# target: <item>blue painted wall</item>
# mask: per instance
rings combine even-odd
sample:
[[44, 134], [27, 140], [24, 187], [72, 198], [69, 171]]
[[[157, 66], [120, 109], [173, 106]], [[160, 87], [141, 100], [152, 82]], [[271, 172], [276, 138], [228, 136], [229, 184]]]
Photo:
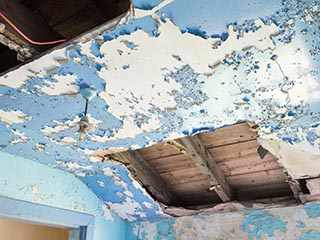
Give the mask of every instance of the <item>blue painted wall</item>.
[[127, 233], [126, 240], [136, 240], [140, 239], [149, 240], [167, 240], [176, 239], [180, 240], [201, 239], [222, 239], [226, 240], [241, 239], [257, 240], [268, 239], [272, 239], [276, 240], [281, 239], [318, 240], [320, 235], [320, 216], [319, 212], [320, 208], [320, 203], [312, 203], [304, 206], [299, 206], [261, 210], [257, 210], [227, 213], [219, 213], [203, 215], [174, 218], [163, 219], [159, 221], [146, 221], [131, 223]]
[[[121, 220], [120, 218], [113, 214], [113, 216], [105, 213], [103, 206], [103, 202], [78, 179], [73, 175], [58, 169], [54, 169], [36, 162], [2, 152], [0, 152], [0, 196], [49, 206], [64, 209], [90, 214], [95, 216], [95, 221], [94, 240], [120, 240], [125, 239], [126, 222]], [[107, 220], [111, 217], [115, 220]], [[35, 207], [34, 212], [38, 211]]]

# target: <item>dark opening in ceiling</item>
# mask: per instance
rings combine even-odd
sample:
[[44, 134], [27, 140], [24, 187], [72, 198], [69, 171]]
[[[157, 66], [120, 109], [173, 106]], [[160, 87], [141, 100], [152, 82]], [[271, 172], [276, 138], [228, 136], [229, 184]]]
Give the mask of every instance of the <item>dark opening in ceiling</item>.
[[293, 192], [289, 183], [287, 176], [275, 157], [268, 153], [262, 159], [258, 153], [257, 132], [244, 122], [229, 127], [225, 127], [212, 132], [203, 132], [191, 137], [185, 137], [156, 144], [146, 148], [108, 155], [104, 155], [105, 159], [109, 158], [124, 163], [136, 178], [155, 199], [167, 205], [184, 207], [194, 209], [216, 205], [220, 203], [234, 201], [251, 201], [280, 198], [284, 197], [294, 199]]
[[34, 57], [40, 53], [47, 50], [60, 43], [66, 41], [115, 18], [129, 11], [131, 2], [128, 0], [58, 0], [54, 1], [48, 0], [13, 0], [9, 1], [0, 1], [0, 57], [1, 61], [0, 68], [0, 73], [5, 71], [22, 62]]

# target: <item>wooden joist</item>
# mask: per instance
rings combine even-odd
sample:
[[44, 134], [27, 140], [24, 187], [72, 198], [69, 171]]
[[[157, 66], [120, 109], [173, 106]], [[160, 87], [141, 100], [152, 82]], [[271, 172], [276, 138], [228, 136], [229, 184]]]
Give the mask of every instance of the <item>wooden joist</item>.
[[173, 192], [168, 188], [164, 182], [154, 170], [150, 166], [144, 158], [140, 155], [138, 151], [127, 151], [113, 154], [113, 159], [117, 159], [121, 162], [127, 163], [127, 166], [140, 183], [148, 189], [158, 200], [167, 205], [174, 205], [178, 202], [177, 198]]
[[202, 172], [204, 175], [208, 176], [211, 186], [210, 190], [214, 190], [223, 202], [227, 202], [233, 199], [233, 193], [231, 188], [227, 182], [225, 177], [218, 165], [207, 150], [201, 140], [197, 135], [192, 137], [185, 137], [180, 139], [181, 142], [186, 149], [187, 153], [196, 165]]
[[[25, 7], [17, 1], [0, 0], [0, 12], [8, 19], [21, 31], [29, 38], [34, 41], [38, 41], [41, 42], [57, 40], [63, 38], [49, 27], [46, 24], [41, 18]], [[39, 48], [43, 49], [47, 46], [40, 46], [32, 44], [24, 38], [17, 31], [12, 28], [9, 23], [2, 18], [4, 17], [0, 17], [0, 22], [5, 24], [5, 30], [3, 34], [11, 40], [20, 45], [27, 47]]]

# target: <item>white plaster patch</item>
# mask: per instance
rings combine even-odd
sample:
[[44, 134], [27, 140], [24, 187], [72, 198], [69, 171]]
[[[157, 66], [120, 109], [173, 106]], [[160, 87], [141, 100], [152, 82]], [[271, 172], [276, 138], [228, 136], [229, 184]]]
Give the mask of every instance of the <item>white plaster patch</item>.
[[152, 208], [153, 210], [153, 205], [151, 203], [143, 201], [145, 202], [141, 203], [147, 208], [151, 210]]
[[59, 62], [56, 60], [63, 59], [67, 59], [66, 48], [53, 51], [49, 54], [45, 55], [40, 58], [20, 67], [15, 71], [11, 71], [4, 75], [0, 77], [0, 85], [7, 86], [13, 88], [18, 88], [22, 86], [27, 80], [28, 82], [29, 77], [43, 77], [47, 74], [47, 70], [49, 70], [60, 66]]
[[102, 170], [105, 176], [114, 176], [115, 174], [115, 170], [111, 169], [113, 168], [108, 167], [104, 167], [103, 169], [102, 167]]
[[109, 207], [110, 205], [110, 210], [113, 211], [123, 219], [130, 221], [135, 221], [137, 220], [135, 216], [134, 218], [134, 215], [138, 215], [139, 217], [144, 218], [146, 217], [146, 213], [142, 212], [142, 208], [141, 208], [140, 204], [133, 199], [128, 197], [126, 197], [125, 201], [121, 203], [114, 203], [108, 202]]
[[102, 208], [104, 212], [104, 216], [107, 220], [114, 221], [115, 221], [114, 217], [113, 217], [111, 212], [109, 208], [104, 204], [102, 207]]
[[164, 7], [174, 1], [175, 0], [163, 0], [161, 3], [150, 10], [146, 10], [135, 8], [134, 11], [134, 17], [137, 18], [142, 18], [148, 16], [154, 15], [156, 12]]
[[70, 144], [74, 144], [78, 142], [73, 138], [68, 136], [69, 137], [63, 137], [61, 140], [62, 143]]
[[18, 138], [11, 141], [9, 142], [12, 144], [24, 143], [28, 142], [31, 138], [27, 137], [24, 132], [19, 132], [21, 131], [11, 129], [11, 133], [16, 136], [18, 136]]
[[52, 78], [57, 81], [56, 82], [46, 81], [44, 82], [50, 86], [44, 86], [42, 87], [38, 86], [42, 92], [46, 93], [46, 94], [54, 96], [59, 95], [64, 95], [75, 94], [79, 93], [79, 88], [76, 84], [77, 76], [68, 74], [69, 75], [54, 75]]
[[[114, 40], [106, 42], [101, 46], [101, 52], [106, 56], [105, 59], [109, 65], [108, 69], [103, 69], [99, 72], [99, 76], [107, 82], [106, 92], [98, 95], [108, 103], [110, 112], [115, 116], [124, 120], [124, 125], [116, 134], [116, 138], [127, 137], [131, 137], [143, 131], [147, 132], [151, 129], [157, 129], [161, 124], [160, 120], [162, 116], [150, 113], [149, 111], [156, 107], [164, 111], [167, 109], [176, 109], [176, 104], [174, 98], [170, 93], [174, 91], [181, 92], [181, 85], [168, 77], [164, 78], [166, 74], [188, 64], [196, 73], [205, 75], [214, 73], [212, 67], [220, 62], [229, 54], [250, 47], [254, 47], [260, 51], [276, 48], [269, 36], [276, 35], [279, 31], [278, 26], [271, 24], [270, 26], [266, 25], [259, 19], [255, 21], [258, 31], [245, 33], [239, 37], [237, 32], [233, 32], [233, 27], [229, 26], [228, 32], [229, 36], [226, 41], [221, 43], [221, 45], [213, 50], [213, 45], [221, 40], [211, 38], [205, 39], [189, 33], [181, 33], [180, 29], [169, 20], [164, 23], [159, 20], [158, 37], [151, 37], [143, 31], [139, 30], [129, 35], [121, 36]], [[139, 127], [135, 122], [136, 118], [135, 114], [143, 114], [147, 120], [143, 121]], [[127, 42], [132, 42], [137, 46], [136, 49], [130, 49], [124, 44]], [[100, 137], [97, 141], [104, 141], [109, 138]], [[193, 47], [194, 51], [184, 51], [191, 46]], [[141, 75], [141, 69], [149, 69], [145, 71]], [[123, 66], [129, 67], [123, 70]]]
[[28, 121], [29, 121], [33, 118], [26, 115], [26, 114], [21, 111], [18, 110], [14, 111], [6, 111], [0, 110], [0, 120], [7, 123], [11, 124], [16, 123], [22, 123], [27, 120]]
[[[158, 225], [147, 222], [142, 222], [139, 227], [139, 232], [135, 235], [138, 236], [142, 237], [141, 235], [142, 233], [145, 234], [145, 238], [148, 239], [157, 239], [157, 235], [159, 234], [157, 230], [157, 226]], [[139, 234], [140, 232], [140, 236]]]
[[92, 166], [88, 165], [84, 166], [77, 164], [79, 163], [73, 162], [66, 162], [66, 166], [68, 169], [69, 170], [75, 171], [76, 170], [92, 170]]
[[100, 187], [104, 188], [105, 187], [105, 183], [103, 181], [97, 180], [97, 182], [100, 186]]
[[320, 159], [319, 148], [315, 146], [309, 144], [305, 141], [300, 143], [296, 143], [292, 145], [284, 142], [278, 139], [274, 136], [265, 136], [269, 138], [259, 138], [258, 143], [262, 145], [266, 149], [273, 155], [279, 159], [279, 163], [287, 169], [289, 174], [295, 179], [306, 177], [314, 177], [319, 176], [320, 163]]

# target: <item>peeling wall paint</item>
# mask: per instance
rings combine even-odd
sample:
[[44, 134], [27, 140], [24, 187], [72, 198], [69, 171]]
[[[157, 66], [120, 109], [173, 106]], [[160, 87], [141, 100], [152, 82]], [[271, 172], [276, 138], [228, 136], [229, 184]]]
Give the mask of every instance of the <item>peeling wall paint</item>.
[[[320, 124], [319, 49], [319, 1], [259, 1], [255, 0], [237, 1], [195, 1], [187, 5], [181, 0], [148, 1], [138, 0], [133, 2], [136, 15], [110, 32], [102, 32], [95, 38], [84, 37], [59, 49], [55, 49], [44, 56], [0, 77], [0, 146], [3, 151], [70, 172], [78, 177], [99, 197], [122, 218], [130, 221], [160, 218], [164, 216], [156, 202], [133, 181], [129, 173], [123, 166], [113, 163], [103, 163], [89, 155], [96, 151], [110, 149], [136, 149], [169, 139], [194, 134], [200, 131], [215, 129], [247, 119], [260, 125], [259, 133], [262, 146], [277, 156], [280, 162], [294, 178], [320, 175], [319, 129]], [[80, 86], [86, 83], [95, 88], [99, 94], [89, 104], [89, 119], [96, 127], [86, 135], [83, 142], [78, 141], [77, 123], [83, 114], [84, 100], [78, 93]], [[112, 169], [106, 173], [102, 169]]]
[[191, 217], [169, 218], [156, 221], [146, 221], [131, 223], [128, 229], [126, 239], [131, 240], [137, 239], [152, 240], [156, 240], [175, 239], [179, 240], [188, 239], [242, 239], [258, 240], [267, 239], [318, 239], [320, 235], [320, 228], [319, 224], [320, 216], [310, 216], [310, 209], [320, 209], [320, 203], [314, 203], [303, 206], [270, 209], [268, 210], [256, 210], [231, 213], [200, 215]]
[[[113, 213], [105, 205], [97, 196], [93, 193], [78, 179], [71, 174], [60, 170], [51, 168], [38, 163], [2, 152], [0, 152], [0, 196], [17, 200], [25, 201], [53, 207], [63, 209], [90, 214], [95, 216], [94, 240], [119, 239], [124, 239], [124, 233], [126, 229], [126, 223]], [[33, 211], [37, 211], [36, 206]], [[107, 230], [108, 234], [104, 235]]]

